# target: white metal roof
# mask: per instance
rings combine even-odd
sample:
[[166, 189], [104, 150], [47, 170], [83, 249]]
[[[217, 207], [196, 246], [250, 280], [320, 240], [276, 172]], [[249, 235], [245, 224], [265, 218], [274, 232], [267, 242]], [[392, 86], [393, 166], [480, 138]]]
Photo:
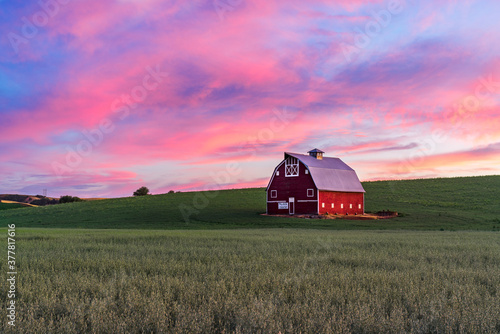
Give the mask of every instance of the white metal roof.
[[315, 184], [318, 190], [344, 192], [365, 192], [357, 176], [356, 172], [339, 158], [333, 158], [325, 157], [322, 159], [317, 159], [314, 157], [308, 155], [285, 152], [285, 159], [289, 156], [299, 159], [309, 170]]

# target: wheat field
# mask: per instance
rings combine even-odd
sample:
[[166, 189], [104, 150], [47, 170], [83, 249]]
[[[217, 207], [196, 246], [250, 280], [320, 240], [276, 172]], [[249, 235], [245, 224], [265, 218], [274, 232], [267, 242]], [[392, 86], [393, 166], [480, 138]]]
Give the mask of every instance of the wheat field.
[[[6, 308], [1, 308], [2, 332], [15, 333], [376, 333], [500, 333], [500, 234], [496, 232], [451, 232], [371, 231], [324, 231], [281, 229], [253, 230], [169, 231], [20, 229], [17, 238], [18, 263], [17, 320], [15, 330], [6, 324]], [[3, 283], [0, 300], [7, 301], [6, 287]], [[2, 260], [0, 270], [4, 273], [8, 270]]]

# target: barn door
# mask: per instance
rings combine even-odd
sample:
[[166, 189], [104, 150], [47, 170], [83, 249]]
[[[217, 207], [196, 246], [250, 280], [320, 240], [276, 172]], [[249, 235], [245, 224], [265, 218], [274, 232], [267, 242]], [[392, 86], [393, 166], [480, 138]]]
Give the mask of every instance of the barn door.
[[290, 197], [289, 200], [289, 214], [292, 215], [295, 213], [295, 209], [294, 205], [295, 203], [295, 199], [294, 197]]

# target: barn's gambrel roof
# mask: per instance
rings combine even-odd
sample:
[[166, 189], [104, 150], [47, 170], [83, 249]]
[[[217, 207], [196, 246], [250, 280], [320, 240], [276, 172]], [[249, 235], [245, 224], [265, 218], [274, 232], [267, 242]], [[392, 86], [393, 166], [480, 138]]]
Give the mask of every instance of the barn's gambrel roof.
[[342, 192], [365, 192], [357, 176], [356, 172], [339, 158], [324, 157], [323, 159], [318, 159], [309, 155], [285, 152], [285, 161], [290, 156], [298, 159], [307, 167], [318, 190]]

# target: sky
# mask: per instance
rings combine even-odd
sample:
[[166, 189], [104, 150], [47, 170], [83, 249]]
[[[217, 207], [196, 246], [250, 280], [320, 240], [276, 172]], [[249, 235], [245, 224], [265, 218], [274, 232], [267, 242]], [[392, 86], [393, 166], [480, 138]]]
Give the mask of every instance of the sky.
[[46, 188], [48, 196], [112, 197], [131, 196], [135, 189], [146, 185], [152, 193], [266, 186], [275, 166], [283, 159], [283, 152], [305, 153], [315, 147], [325, 151], [325, 156], [338, 157], [355, 169], [361, 181], [500, 174], [500, 2], [493, 0], [404, 1], [248, 0], [161, 1], [157, 0], [48, 0], [19, 2], [0, 0], [0, 193], [41, 194]]

